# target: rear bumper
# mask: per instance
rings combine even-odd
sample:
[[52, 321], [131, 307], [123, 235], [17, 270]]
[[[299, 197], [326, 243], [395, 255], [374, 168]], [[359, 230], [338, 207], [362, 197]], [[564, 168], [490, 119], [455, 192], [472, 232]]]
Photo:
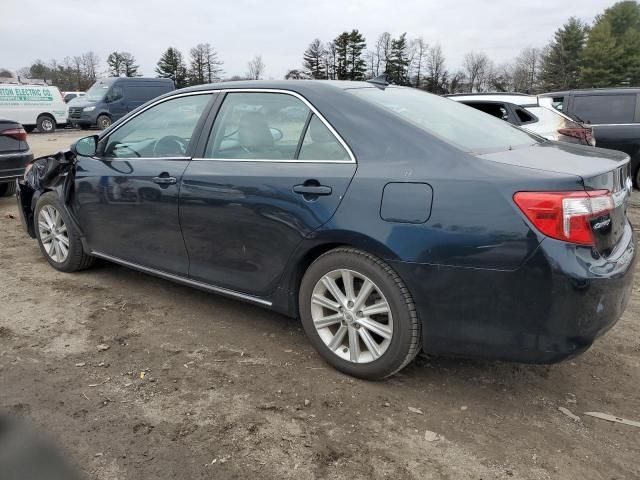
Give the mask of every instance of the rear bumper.
[[528, 363], [553, 363], [577, 355], [590, 347], [594, 340], [613, 326], [621, 316], [631, 295], [637, 254], [636, 240], [631, 228], [628, 224], [624, 235], [615, 251], [607, 258], [593, 258], [590, 247], [579, 247], [551, 239], [545, 239], [524, 265], [516, 271], [503, 271], [411, 264], [396, 262], [394, 266], [410, 287], [423, 325], [423, 345], [425, 352], [491, 358]]
[[24, 174], [26, 165], [34, 158], [33, 153], [29, 150], [23, 152], [9, 153], [4, 153], [0, 154], [0, 183], [9, 182], [9, 181], [13, 182], [17, 178], [21, 178]]

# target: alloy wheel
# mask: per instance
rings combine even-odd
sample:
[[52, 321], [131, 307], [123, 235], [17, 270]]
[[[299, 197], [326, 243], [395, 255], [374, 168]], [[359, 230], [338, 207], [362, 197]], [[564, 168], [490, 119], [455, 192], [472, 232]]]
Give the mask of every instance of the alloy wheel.
[[63, 263], [67, 258], [69, 251], [69, 239], [67, 229], [61, 214], [57, 209], [50, 205], [45, 205], [40, 211], [38, 217], [38, 227], [40, 240], [47, 254], [54, 262]]
[[340, 269], [326, 273], [315, 285], [311, 299], [311, 314], [314, 326], [318, 334], [327, 347], [336, 355], [345, 360], [355, 363], [369, 363], [381, 357], [389, 347], [393, 334], [393, 320], [389, 304], [378, 286], [366, 276], [353, 270]]

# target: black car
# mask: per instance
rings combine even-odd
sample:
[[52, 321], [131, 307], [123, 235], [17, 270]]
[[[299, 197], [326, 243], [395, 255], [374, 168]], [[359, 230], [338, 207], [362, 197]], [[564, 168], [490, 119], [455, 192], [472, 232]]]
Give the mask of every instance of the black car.
[[16, 190], [16, 179], [22, 177], [25, 171], [26, 165], [33, 159], [33, 155], [30, 150], [27, 141], [27, 133], [20, 123], [13, 121], [0, 118], [0, 196], [9, 196], [15, 194]]
[[593, 128], [598, 147], [622, 151], [631, 156], [631, 172], [636, 188], [640, 188], [640, 88], [609, 88], [607, 89], [590, 89], [548, 93], [541, 96], [552, 98], [554, 107], [581, 122], [589, 124]]
[[281, 81], [239, 82], [194, 87], [173, 92], [144, 105], [98, 135], [82, 138], [67, 152], [35, 160], [19, 188], [18, 201], [27, 232], [36, 239], [52, 267], [67, 273], [89, 267], [97, 257], [177, 282], [260, 305], [300, 319], [312, 344], [327, 361], [342, 371], [362, 378], [382, 378], [401, 370], [420, 351], [507, 359], [528, 362], [555, 362], [585, 350], [620, 317], [630, 296], [636, 256], [635, 237], [626, 213], [630, 188], [628, 155], [617, 152], [545, 140], [463, 105], [414, 89], [375, 82]]

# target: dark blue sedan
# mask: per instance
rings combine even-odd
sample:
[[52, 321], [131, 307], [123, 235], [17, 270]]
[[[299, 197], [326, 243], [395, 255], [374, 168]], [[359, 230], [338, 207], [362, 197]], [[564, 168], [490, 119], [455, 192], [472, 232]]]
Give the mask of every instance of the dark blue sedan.
[[625, 212], [631, 188], [627, 154], [544, 140], [467, 106], [416, 90], [372, 82], [285, 81], [224, 83], [179, 90], [150, 101], [99, 134], [79, 140], [69, 151], [34, 161], [19, 186], [18, 198], [25, 226], [53, 267], [66, 273], [89, 267], [97, 257], [177, 282], [261, 305], [300, 319], [311, 342], [327, 362], [350, 375], [372, 379], [387, 377], [407, 365], [421, 349], [431, 353], [489, 357], [524, 362], [555, 362], [584, 351], [620, 317], [630, 297], [636, 252], [634, 234]]

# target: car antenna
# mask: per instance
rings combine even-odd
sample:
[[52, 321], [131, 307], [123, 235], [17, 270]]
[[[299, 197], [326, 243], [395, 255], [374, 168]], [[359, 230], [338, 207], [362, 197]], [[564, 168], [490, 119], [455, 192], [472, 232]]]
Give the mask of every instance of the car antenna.
[[365, 82], [370, 83], [378, 87], [383, 89], [390, 84], [388, 80], [388, 75], [385, 73], [368, 80]]

